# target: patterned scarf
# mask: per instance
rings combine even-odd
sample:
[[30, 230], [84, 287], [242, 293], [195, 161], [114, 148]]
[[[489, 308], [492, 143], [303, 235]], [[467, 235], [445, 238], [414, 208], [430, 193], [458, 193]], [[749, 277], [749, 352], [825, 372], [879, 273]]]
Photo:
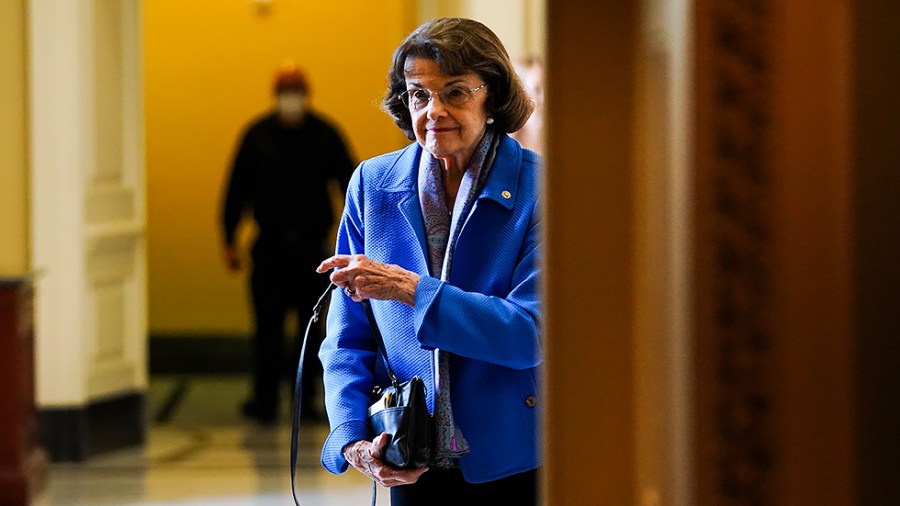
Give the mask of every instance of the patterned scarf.
[[[420, 202], [425, 224], [430, 274], [444, 281], [449, 280], [455, 243], [477, 196], [491, 169], [501, 137], [494, 134], [493, 127], [489, 126], [465, 169], [453, 208], [452, 215], [448, 213], [447, 198], [443, 183], [443, 170], [439, 160], [423, 151], [419, 166], [418, 187]], [[451, 467], [457, 465], [453, 459], [469, 453], [469, 445], [454, 421], [450, 401], [449, 354], [436, 348], [433, 357], [435, 365], [435, 408], [436, 448], [435, 465], [439, 467]]]

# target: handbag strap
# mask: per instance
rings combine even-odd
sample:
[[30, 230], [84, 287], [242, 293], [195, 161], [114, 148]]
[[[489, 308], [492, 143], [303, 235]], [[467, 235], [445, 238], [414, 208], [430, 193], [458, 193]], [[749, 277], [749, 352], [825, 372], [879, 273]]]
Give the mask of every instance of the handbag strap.
[[399, 380], [391, 367], [389, 362], [383, 337], [378, 326], [370, 303], [368, 299], [363, 299], [361, 302], [367, 315], [374, 339], [375, 339], [380, 353], [393, 386], [395, 387], [399, 387]]
[[290, 462], [292, 495], [296, 506], [300, 506], [296, 485], [297, 465], [299, 449], [299, 440], [298, 440], [301, 409], [302, 405], [301, 400], [302, 388], [303, 366], [308, 338], [313, 324], [317, 322], [320, 316], [321, 311], [330, 298], [335, 284], [329, 284], [328, 288], [319, 298], [314, 307], [310, 318], [306, 328], [301, 348], [294, 388], [291, 436], [291, 451]]
[[[336, 285], [331, 283], [315, 304], [304, 334], [294, 386], [292, 417], [290, 466], [292, 495], [296, 506], [301, 506], [296, 486], [297, 466], [299, 451], [299, 430], [301, 411], [301, 407], [303, 367], [308, 339], [313, 324], [317, 322], [325, 305], [330, 299]], [[382, 335], [378, 327], [369, 300], [363, 300], [362, 304], [366, 312], [374, 336], [394, 387], [398, 385], [398, 380], [389, 364]], [[375, 506], [377, 494], [377, 484], [373, 479], [372, 486], [372, 500], [371, 505]]]

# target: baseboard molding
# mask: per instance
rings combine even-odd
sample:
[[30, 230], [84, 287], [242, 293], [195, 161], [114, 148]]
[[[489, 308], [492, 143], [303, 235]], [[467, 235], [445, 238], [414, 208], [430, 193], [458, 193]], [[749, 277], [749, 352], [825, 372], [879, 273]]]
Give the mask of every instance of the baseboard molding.
[[251, 370], [251, 341], [244, 336], [222, 335], [149, 335], [149, 366], [150, 374], [249, 374]]
[[38, 409], [39, 433], [42, 445], [52, 462], [65, 462], [82, 461], [90, 457], [111, 451], [144, 444], [146, 438], [145, 397], [144, 393], [133, 393], [76, 407]]

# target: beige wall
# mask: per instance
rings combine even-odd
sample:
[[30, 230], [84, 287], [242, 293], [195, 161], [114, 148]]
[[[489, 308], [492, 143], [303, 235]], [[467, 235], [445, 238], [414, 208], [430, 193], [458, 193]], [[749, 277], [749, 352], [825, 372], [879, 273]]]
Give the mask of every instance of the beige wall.
[[263, 11], [255, 2], [223, 2], [219, 0], [157, 0], [143, 2], [144, 22], [147, 163], [149, 324], [151, 334], [179, 334], [202, 333], [239, 334], [249, 332], [249, 313], [245, 277], [228, 274], [222, 260], [219, 215], [220, 196], [239, 134], [248, 121], [271, 107], [271, 76], [283, 58], [292, 57], [308, 70], [312, 87], [312, 105], [340, 125], [358, 160], [402, 147], [407, 141], [379, 106], [392, 51], [415, 24], [415, 2], [408, 0], [377, 2], [350, 0], [337, 7], [327, 2], [274, 2]]
[[0, 77], [0, 131], [0, 274], [20, 274], [28, 269], [28, 219], [27, 178], [26, 115], [25, 36], [25, 12], [23, 0], [0, 1]]
[[487, 2], [476, 0], [418, 0], [418, 20], [423, 21], [437, 17], [465, 17], [475, 19], [485, 24], [499, 36], [513, 61], [519, 61], [530, 55], [545, 56], [546, 22], [545, 10], [546, 0], [494, 0]]

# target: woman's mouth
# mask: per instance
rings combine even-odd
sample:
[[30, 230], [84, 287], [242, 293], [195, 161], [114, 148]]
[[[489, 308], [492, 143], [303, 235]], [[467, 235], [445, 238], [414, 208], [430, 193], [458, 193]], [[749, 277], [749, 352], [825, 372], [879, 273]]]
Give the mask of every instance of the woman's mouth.
[[429, 126], [428, 131], [435, 134], [439, 134], [451, 132], [455, 130], [455, 128], [453, 127], [430, 127]]

